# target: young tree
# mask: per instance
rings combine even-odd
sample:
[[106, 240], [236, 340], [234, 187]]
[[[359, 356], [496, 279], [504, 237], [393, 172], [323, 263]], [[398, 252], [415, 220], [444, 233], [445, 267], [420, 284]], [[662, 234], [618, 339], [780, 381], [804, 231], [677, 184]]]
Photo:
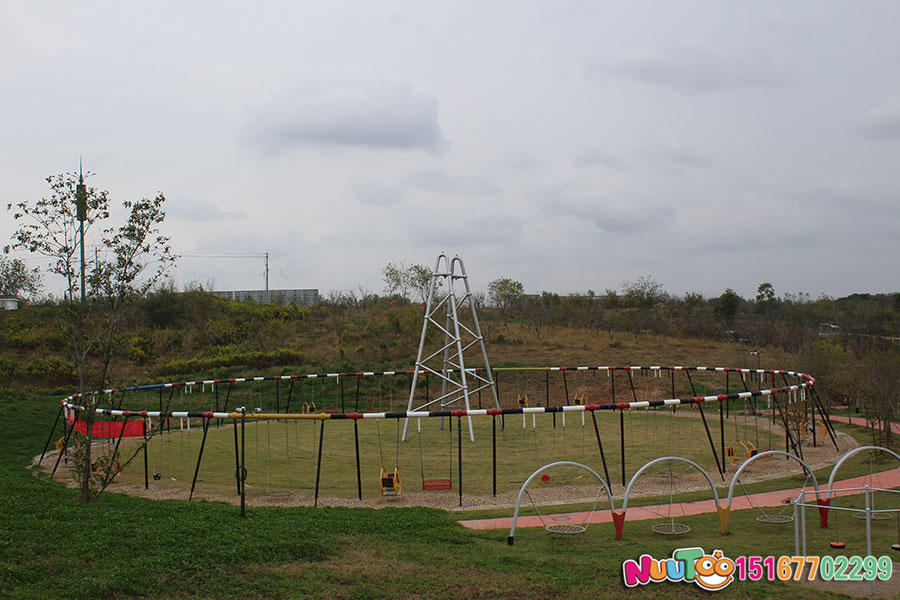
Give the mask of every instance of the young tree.
[[76, 203], [77, 176], [73, 172], [47, 177], [52, 194], [35, 202], [24, 201], [15, 205], [14, 219], [20, 223], [5, 251], [22, 250], [43, 255], [52, 260], [48, 271], [62, 277], [65, 283], [62, 303], [65, 311], [70, 356], [78, 372], [80, 400], [84, 408], [80, 416], [85, 422], [87, 431], [76, 467], [82, 502], [91, 500], [95, 491], [92, 487], [92, 434], [98, 403], [104, 395], [93, 393], [107, 387], [117, 358], [123, 350], [116, 345], [120, 324], [133, 300], [146, 294], [164, 275], [175, 259], [168, 242], [169, 238], [160, 234], [159, 227], [165, 220], [164, 197], [161, 193], [154, 198], [123, 202], [124, 222], [117, 226], [107, 224], [110, 214], [108, 193], [89, 186], [86, 190], [85, 235], [91, 237], [101, 250], [86, 268], [85, 297], [80, 299], [81, 290]]
[[499, 278], [492, 281], [488, 284], [488, 294], [492, 304], [500, 310], [501, 314], [505, 320], [511, 316], [512, 312], [518, 305], [524, 292], [524, 288], [522, 283], [506, 278]]
[[0, 294], [23, 296], [29, 299], [34, 299], [41, 291], [42, 285], [38, 268], [29, 269], [22, 260], [15, 258], [9, 259], [5, 256], [0, 256]]
[[733, 326], [743, 300], [732, 288], [727, 288], [717, 299], [715, 305], [714, 312], [725, 324], [730, 330]]

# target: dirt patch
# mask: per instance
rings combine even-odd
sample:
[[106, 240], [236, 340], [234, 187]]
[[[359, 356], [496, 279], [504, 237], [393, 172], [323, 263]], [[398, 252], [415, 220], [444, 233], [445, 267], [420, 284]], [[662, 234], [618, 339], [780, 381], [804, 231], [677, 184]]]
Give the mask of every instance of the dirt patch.
[[[458, 489], [426, 492], [408, 488], [397, 497], [370, 496], [362, 499], [320, 495], [317, 502], [318, 506], [383, 508], [388, 507], [425, 507], [449, 510], [491, 508], [508, 508], [515, 505], [518, 490], [511, 490], [493, 495], [463, 493], [461, 503]], [[672, 479], [664, 475], [667, 465], [663, 464], [645, 473], [636, 483], [632, 493], [634, 498], [667, 495], [674, 486], [674, 493], [709, 490], [709, 484], [703, 475], [695, 469], [684, 470], [673, 462], [673, 472], [679, 467], [676, 478]], [[576, 484], [554, 484], [541, 486], [533, 501], [540, 505], [569, 504], [579, 502], [592, 502], [599, 497], [602, 502], [606, 496], [592, 478], [585, 476]], [[184, 501], [188, 498], [190, 482], [166, 482], [155, 482], [148, 491], [140, 485], [113, 482], [106, 491], [160, 500], [175, 499]], [[801, 474], [797, 461], [787, 462], [782, 456], [755, 461], [742, 474], [741, 481], [745, 484], [783, 477], [787, 474]], [[829, 441], [814, 447], [806, 443], [803, 447], [804, 461], [814, 469], [819, 469], [835, 462], [840, 455], [858, 445], [850, 435], [838, 434], [839, 453]], [[313, 492], [309, 490], [286, 491], [264, 495], [248, 487], [245, 503], [249, 506], [310, 506], [314, 504]], [[199, 486], [192, 499], [240, 504], [240, 497], [234, 492], [214, 492]], [[71, 468], [61, 464], [55, 478], [75, 488], [71, 473]], [[49, 473], [55, 461], [56, 452], [47, 455], [38, 470]], [[610, 484], [615, 499], [624, 497], [624, 486], [619, 482]], [[724, 484], [714, 468], [709, 474], [718, 487]], [[754, 417], [733, 415], [741, 427], [744, 419], [751, 425]], [[725, 484], [737, 469], [737, 465], [728, 465]], [[778, 439], [783, 440], [783, 430], [774, 425], [773, 431], [779, 432]], [[33, 463], [38, 465], [36, 456]]]

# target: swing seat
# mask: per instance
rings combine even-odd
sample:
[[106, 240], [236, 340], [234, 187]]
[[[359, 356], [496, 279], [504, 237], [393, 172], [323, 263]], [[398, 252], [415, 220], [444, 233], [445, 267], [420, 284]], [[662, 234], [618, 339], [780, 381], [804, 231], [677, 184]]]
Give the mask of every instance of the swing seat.
[[586, 526], [578, 524], [545, 524], [545, 530], [552, 534], [579, 534], [583, 533], [587, 530]]
[[838, 541], [834, 541], [830, 542], [830, 547], [834, 549], [843, 549], [847, 546], [844, 542]]
[[399, 471], [396, 467], [392, 473], [388, 473], [382, 467], [380, 478], [380, 483], [382, 495], [386, 497], [397, 496], [401, 493], [401, 481]]
[[452, 480], [448, 479], [427, 479], [423, 481], [422, 488], [424, 491], [441, 490], [452, 490]]
[[323, 409], [323, 413], [328, 414], [334, 414], [339, 412], [339, 410], [337, 406], [325, 406]]
[[900, 543], [896, 543], [891, 545], [891, 549], [895, 551], [900, 551]]

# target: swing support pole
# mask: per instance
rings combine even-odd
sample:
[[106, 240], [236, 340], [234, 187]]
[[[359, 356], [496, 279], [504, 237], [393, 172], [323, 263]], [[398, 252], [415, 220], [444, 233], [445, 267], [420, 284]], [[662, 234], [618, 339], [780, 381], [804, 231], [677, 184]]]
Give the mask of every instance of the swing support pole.
[[462, 483], [463, 461], [462, 454], [462, 436], [461, 417], [457, 417], [458, 421], [457, 426], [458, 442], [458, 477], [459, 499], [459, 506], [462, 507], [463, 486]]
[[233, 422], [234, 447], [235, 455], [235, 465], [236, 487], [236, 494], [241, 496], [242, 490], [241, 467], [238, 438], [238, 430], [237, 423]]
[[595, 411], [591, 411], [592, 418], [595, 434], [597, 440], [605, 475], [606, 475], [606, 480], [609, 485], [611, 482], [607, 466], [607, 463], [600, 436]]
[[66, 454], [70, 437], [74, 430], [78, 417], [77, 410], [73, 410], [73, 419], [71, 427], [68, 428], [64, 438], [63, 447], [59, 453], [55, 464], [50, 476], [50, 480], [53, 478], [63, 456]]
[[61, 404], [50, 433], [48, 437], [43, 450], [41, 456], [39, 460], [39, 464], [41, 463], [48, 449], [52, 439], [54, 433], [58, 423], [60, 419], [64, 409], [63, 405]]
[[496, 415], [492, 415], [492, 469], [493, 497], [496, 497], [497, 493], [497, 469], [496, 446]]
[[147, 432], [147, 418], [142, 419], [143, 431], [143, 436], [144, 440], [143, 449], [144, 475], [145, 490], [149, 489], [149, 465], [147, 443], [148, 445]]
[[189, 498], [189, 502], [191, 502], [198, 476], [199, 470], [208, 433], [209, 419], [203, 418], [203, 434], [194, 473]]
[[[710, 431], [703, 407], [701, 403], [695, 403], [700, 413], [710, 446], [714, 457], [714, 461], [721, 476], [723, 481], [725, 480], [723, 467], [720, 465], [714, 442]], [[690, 373], [690, 370], [684, 371], [687, 375], [691, 388], [693, 394], [696, 399], [697, 395]], [[725, 458], [723, 453], [723, 463]]]
[[314, 497], [314, 507], [317, 507], [317, 504], [319, 492], [320, 477], [324, 432], [324, 427], [325, 421], [324, 419], [320, 421], [321, 423], [318, 450], [317, 462], [316, 479]]
[[[246, 477], [246, 466], [245, 455], [246, 445], [245, 426], [246, 418], [245, 409], [241, 409], [241, 449], [240, 472], [240, 491], [241, 501], [240, 505], [242, 518], [246, 517], [245, 487]], [[231, 388], [229, 384], [229, 394]]]
[[356, 468], [358, 492], [358, 499], [362, 501], [361, 475], [360, 466], [359, 440], [358, 435], [358, 420], [354, 418], [354, 432], [355, 448]]
[[626, 480], [626, 457], [625, 450], [624, 427], [624, 411], [620, 409], [620, 442], [621, 460], [621, 467], [622, 483], [623, 487], [627, 485]]

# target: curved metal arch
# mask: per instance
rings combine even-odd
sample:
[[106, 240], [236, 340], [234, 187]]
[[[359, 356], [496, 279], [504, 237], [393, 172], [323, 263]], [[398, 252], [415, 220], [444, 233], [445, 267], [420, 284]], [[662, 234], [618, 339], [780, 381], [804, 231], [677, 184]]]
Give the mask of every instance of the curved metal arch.
[[806, 472], [811, 476], [817, 499], [820, 498], [820, 491], [817, 480], [812, 470], [803, 460], [796, 456], [780, 450], [769, 450], [752, 456], [739, 467], [733, 476], [730, 484], [727, 499], [727, 507], [730, 509], [732, 505], [734, 488], [738, 482], [741, 472], [748, 466], [759, 459], [777, 455], [784, 456], [799, 462]]
[[862, 446], [851, 450], [842, 455], [832, 469], [831, 473], [828, 480], [827, 498], [830, 499], [833, 494], [833, 486], [836, 475], [839, 469], [846, 460], [858, 453], [864, 451], [882, 451], [890, 454], [900, 461], [900, 455], [889, 449], [879, 446]]
[[573, 466], [587, 471], [595, 477], [602, 485], [609, 499], [610, 506], [609, 508], [611, 515], [615, 513], [613, 497], [610, 489], [605, 480], [593, 469], [583, 464], [572, 461], [557, 461], [543, 466], [538, 469], [527, 478], [522, 485], [518, 494], [511, 527], [507, 541], [509, 545], [513, 545], [516, 526], [522, 498], [528, 485], [532, 481], [543, 472], [552, 468], [562, 466]]
[[632, 488], [635, 482], [644, 471], [656, 464], [665, 461], [677, 461], [686, 463], [692, 466], [702, 473], [709, 483], [712, 490], [716, 505], [717, 507], [719, 503], [718, 495], [713, 481], [708, 472], [695, 462], [682, 457], [672, 456], [667, 456], [651, 460], [636, 471], [630, 480], [626, 488], [622, 506], [622, 513], [625, 513]]

